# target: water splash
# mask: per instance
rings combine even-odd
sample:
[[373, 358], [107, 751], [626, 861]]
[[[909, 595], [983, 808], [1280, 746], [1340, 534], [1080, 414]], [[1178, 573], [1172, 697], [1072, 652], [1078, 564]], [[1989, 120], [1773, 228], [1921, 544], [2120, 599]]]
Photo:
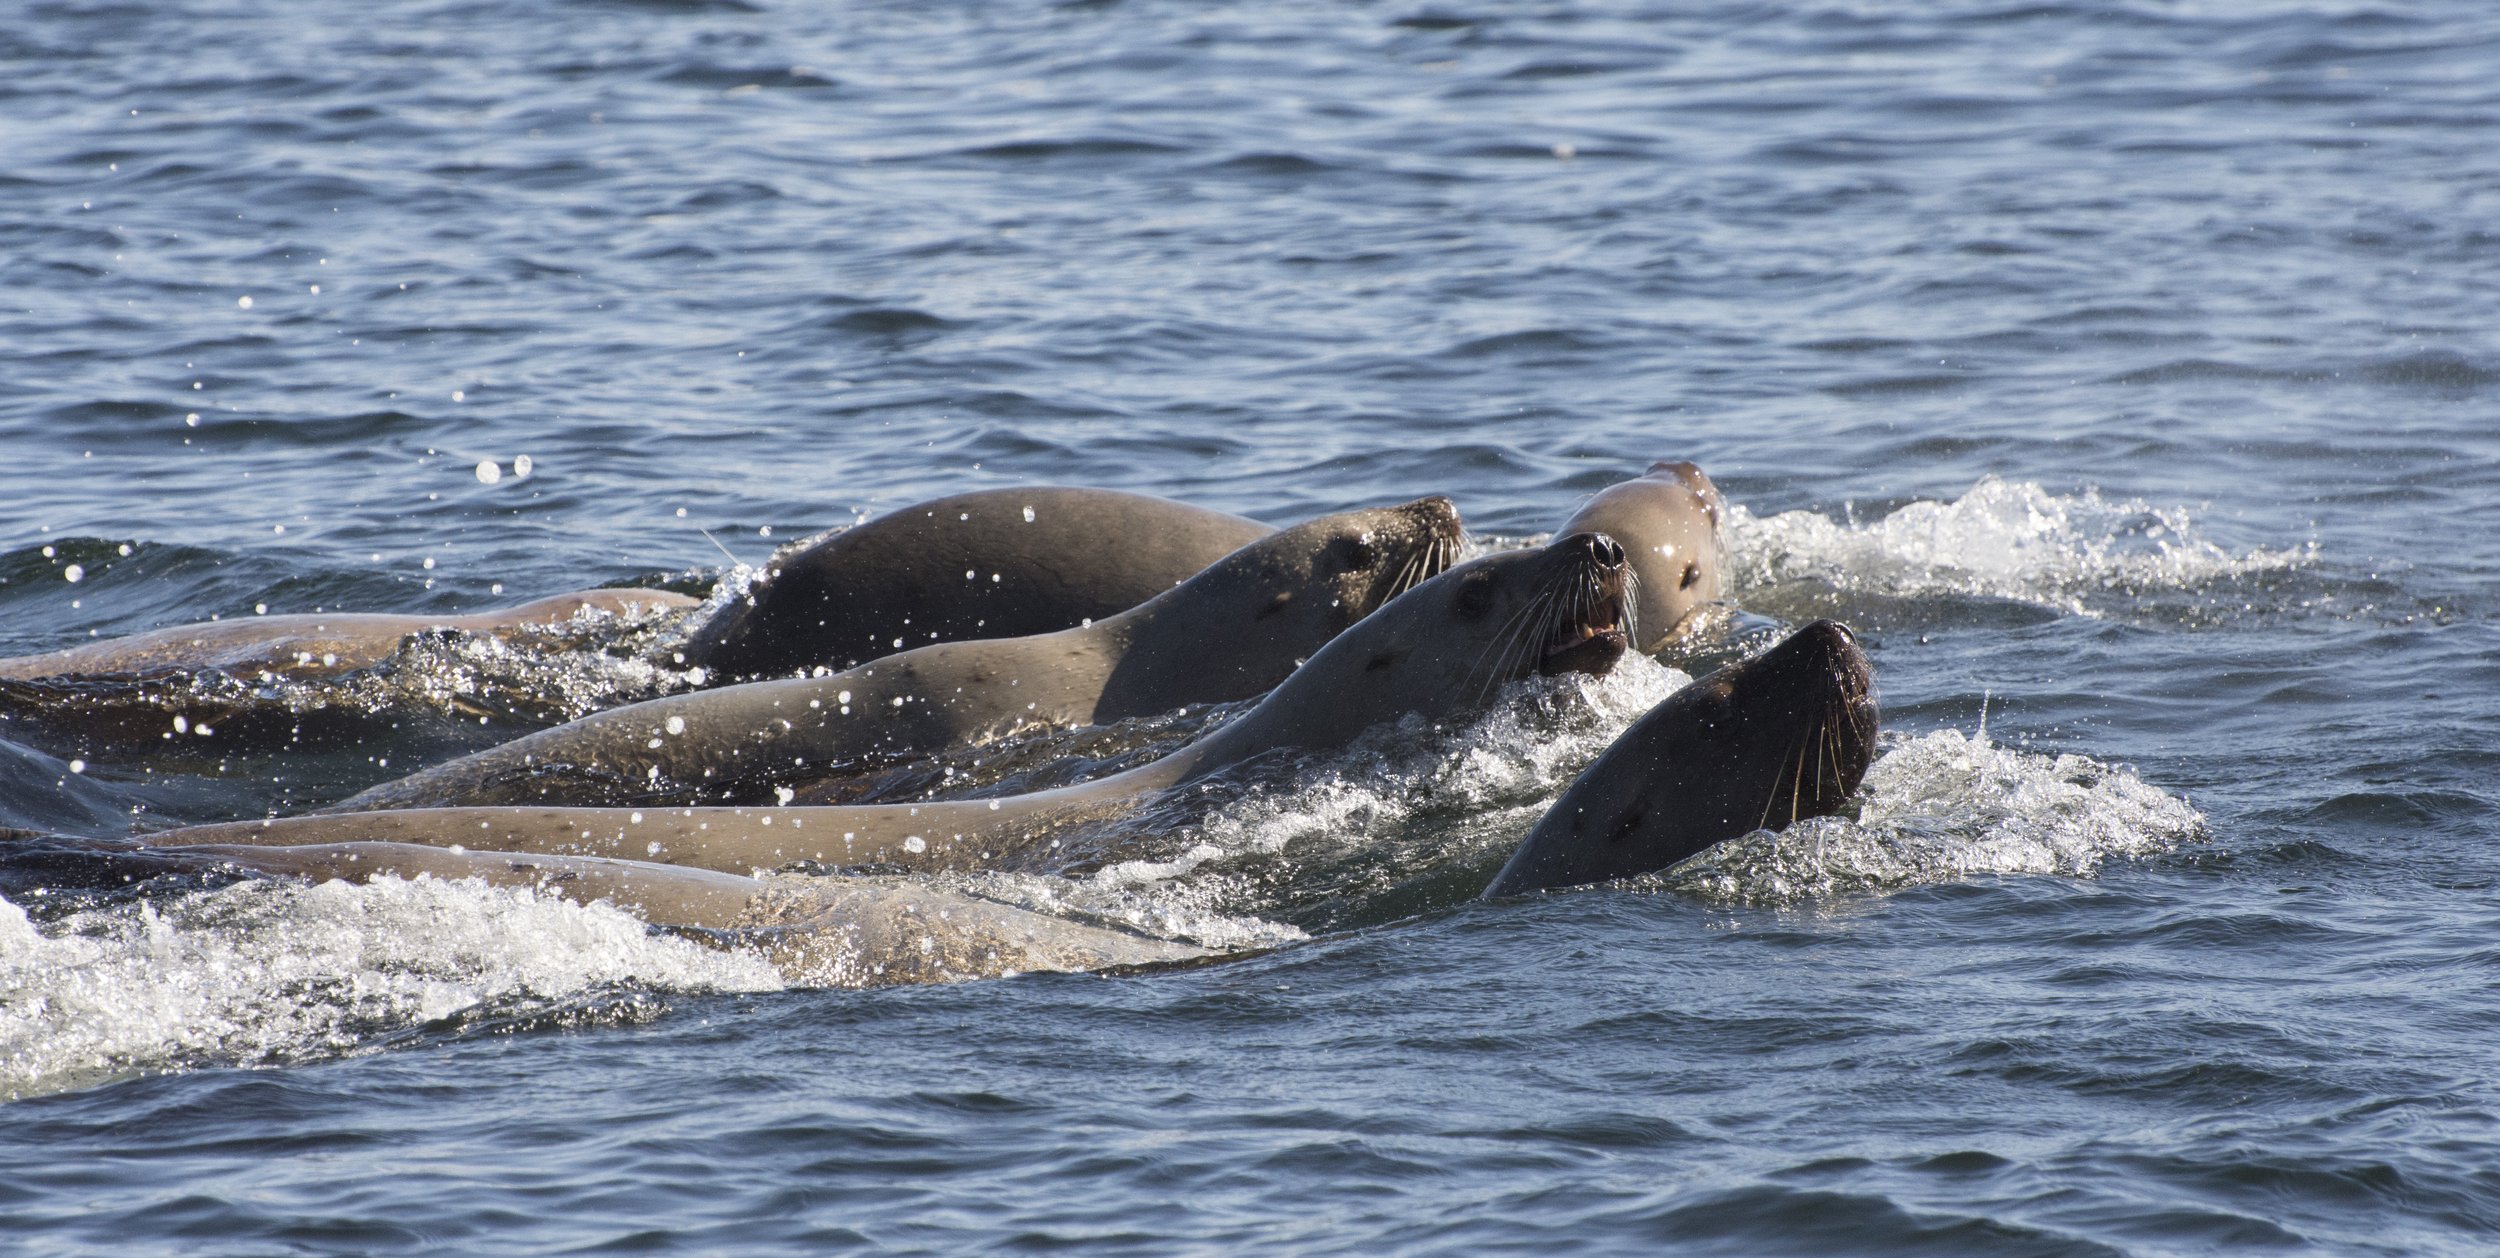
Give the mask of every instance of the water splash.
[[[1094, 872], [1087, 893], [1151, 905], [1179, 902], [1209, 913], [1277, 916], [1302, 929], [1334, 929], [1432, 909], [1469, 897], [1574, 778], [1635, 720], [1689, 680], [1681, 672], [1635, 657], [1606, 678], [1538, 679], [1519, 684], [1508, 701], [1474, 724], [1454, 732], [1400, 727], [1305, 780], [1251, 791], [1176, 834], [1162, 848]], [[1653, 886], [1726, 902], [1788, 903], [1992, 874], [2091, 875], [2105, 860], [2152, 854], [2204, 837], [2204, 819], [2188, 802], [2144, 782], [2130, 770], [2077, 755], [2054, 755], [2000, 746], [1981, 736], [1945, 730], [1894, 740], [1868, 771], [1857, 816], [1816, 818], [1777, 834], [1746, 835], [1644, 881]], [[1159, 934], [1173, 927], [1149, 915], [1117, 919]]]
[[275, 698], [297, 711], [335, 705], [384, 714], [408, 709], [471, 714], [490, 712], [538, 721], [565, 722], [608, 708], [690, 689], [703, 683], [704, 670], [676, 668], [663, 663], [697, 620], [684, 608], [652, 607], [623, 612], [585, 606], [523, 643], [483, 634], [419, 634], [406, 641], [380, 668], [335, 680], [278, 684]]
[[1296, 926], [1230, 911], [1226, 906], [1242, 899], [1246, 891], [1239, 876], [1214, 871], [1195, 878], [1183, 877], [1222, 855], [1217, 849], [1201, 844], [1171, 863], [1132, 862], [1075, 878], [992, 872], [942, 877], [936, 884], [980, 898], [1078, 922], [1111, 927], [1224, 952], [1273, 948], [1308, 939], [1308, 934]]
[[1168, 836], [1160, 846], [1094, 872], [1093, 881], [1152, 897], [1190, 893], [1222, 913], [1283, 918], [1301, 929], [1327, 929], [1385, 920], [1465, 898], [1481, 888], [1490, 861], [1519, 841], [1547, 805], [1629, 725], [1691, 678], [1645, 657], [1630, 656], [1604, 677], [1532, 678], [1513, 684], [1491, 711], [1468, 726], [1443, 730], [1414, 718], [1372, 733], [1318, 770], [1288, 782], [1253, 786]]
[[1662, 888], [1727, 903], [1790, 904], [1814, 898], [1863, 894], [1992, 874], [2090, 876], [2108, 859], [2150, 855], [2205, 837], [2204, 819], [2187, 801], [2150, 786], [2129, 770], [2072, 754], [2047, 755], [2010, 748], [1944, 729], [1903, 741], [1874, 761], [1862, 788], [1859, 816], [1816, 818], [1775, 833], [1758, 832], [1719, 845], [1644, 881]]
[[1794, 583], [1811, 582], [1853, 592], [1899, 597], [1980, 596], [2029, 603], [2078, 616], [2124, 613], [2126, 601], [2161, 592], [2197, 592], [2237, 578], [2296, 569], [2315, 561], [2316, 543], [2289, 549], [2259, 547], [2235, 553], [2201, 535], [2190, 510], [2153, 506], [2139, 499], [2111, 501], [2092, 488], [2073, 495], [2054, 494], [2035, 483], [1987, 476], [1956, 501], [1913, 501], [1874, 521], [1838, 520], [1807, 510], [1757, 517], [1740, 505], [1731, 507], [1727, 527], [1732, 583], [1739, 597]]
[[76, 911], [39, 924], [16, 904], [0, 898], [0, 1099], [209, 1063], [262, 1064], [334, 1057], [443, 1019], [500, 1018], [603, 1005], [615, 1018], [649, 1017], [654, 1008], [642, 992], [771, 991], [782, 983], [766, 961], [652, 933], [641, 921], [609, 905], [582, 906], [471, 881], [383, 879], [368, 884], [249, 881], [214, 890]]

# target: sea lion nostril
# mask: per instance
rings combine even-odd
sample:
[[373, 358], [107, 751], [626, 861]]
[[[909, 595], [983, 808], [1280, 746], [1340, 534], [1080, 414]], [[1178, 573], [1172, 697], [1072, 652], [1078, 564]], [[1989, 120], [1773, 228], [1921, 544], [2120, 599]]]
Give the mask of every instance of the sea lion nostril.
[[1601, 564], [1610, 567], [1622, 564], [1625, 559], [1625, 553], [1620, 545], [1611, 538], [1601, 533], [1588, 532], [1579, 534], [1574, 538], [1581, 553]]

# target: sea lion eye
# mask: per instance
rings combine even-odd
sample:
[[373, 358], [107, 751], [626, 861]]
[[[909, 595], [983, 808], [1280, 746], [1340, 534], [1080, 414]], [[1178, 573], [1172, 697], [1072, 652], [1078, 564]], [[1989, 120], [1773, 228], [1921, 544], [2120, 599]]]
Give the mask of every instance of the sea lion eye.
[[1688, 561], [1683, 571], [1678, 589], [1688, 589], [1697, 584], [1700, 579], [1700, 571], [1697, 561]]
[[1375, 566], [1379, 560], [1379, 550], [1369, 541], [1358, 539], [1340, 539], [1332, 548], [1339, 570], [1346, 572], [1366, 571]]
[[1456, 609], [1461, 615], [1472, 618], [1483, 615], [1491, 606], [1495, 596], [1494, 581], [1490, 573], [1479, 572], [1462, 584], [1456, 598]]

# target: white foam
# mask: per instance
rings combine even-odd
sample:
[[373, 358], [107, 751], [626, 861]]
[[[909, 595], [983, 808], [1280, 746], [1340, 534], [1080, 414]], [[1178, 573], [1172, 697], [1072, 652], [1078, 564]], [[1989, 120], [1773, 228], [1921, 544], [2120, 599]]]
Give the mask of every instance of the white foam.
[[[1297, 897], [1315, 893], [1360, 898], [1451, 862], [1497, 862], [1612, 739], [1688, 679], [1678, 671], [1633, 656], [1607, 678], [1532, 679], [1471, 727], [1445, 733], [1406, 727], [1342, 760], [1335, 772], [1276, 792], [1257, 792], [1224, 805], [1187, 837], [1188, 847], [1164, 859], [1115, 865], [1094, 876], [1098, 888], [1154, 903], [1187, 893], [1204, 910], [1238, 914], [1292, 909]], [[2108, 859], [2147, 855], [2204, 837], [2203, 818], [2188, 802], [2144, 782], [2130, 770], [2076, 755], [2044, 755], [1946, 729], [1895, 741], [1869, 766], [1857, 817], [1819, 817], [1779, 833], [1743, 836], [1647, 881], [1654, 885], [1728, 902], [1787, 903], [1993, 874], [2091, 875]]]
[[2009, 748], [1950, 729], [1906, 740], [1877, 758], [1864, 781], [1859, 818], [1817, 817], [1775, 834], [1760, 832], [1729, 841], [1650, 879], [1656, 885], [1725, 902], [1781, 904], [1997, 874], [2090, 876], [2108, 859], [2150, 855], [2205, 836], [2204, 819], [2187, 801], [2146, 784], [2128, 769], [2069, 754], [2049, 755]]
[[[1197, 827], [1192, 848], [1163, 862], [1113, 866], [1096, 879], [1171, 885], [1246, 860], [1285, 858], [1327, 868], [1348, 855], [1374, 863], [1376, 877], [1394, 878], [1474, 853], [1479, 847], [1515, 842], [1555, 796], [1637, 718], [1692, 679], [1637, 653], [1627, 657], [1605, 677], [1532, 678], [1512, 685], [1476, 723], [1454, 730], [1437, 730], [1414, 718], [1368, 736], [1337, 761], [1332, 771], [1274, 792], [1256, 792], [1226, 803]], [[1362, 877], [1340, 867], [1339, 876]]]
[[1227, 910], [1225, 906], [1243, 897], [1238, 878], [1218, 872], [1198, 872], [1222, 854], [1203, 844], [1178, 860], [1164, 863], [1127, 862], [1078, 879], [994, 872], [939, 879], [941, 884], [986, 899], [1056, 917], [1114, 927], [1219, 951], [1271, 948], [1308, 939], [1307, 933], [1293, 926]]
[[367, 884], [253, 881], [211, 891], [79, 912], [38, 926], [16, 905], [0, 898], [0, 1097], [22, 1096], [196, 1064], [294, 1061], [349, 1052], [379, 1036], [460, 1014], [521, 1013], [626, 991], [755, 991], [781, 987], [777, 973], [763, 960], [649, 932], [641, 921], [613, 907], [577, 905], [472, 881], [384, 879]]
[[2036, 483], [1987, 477], [1952, 502], [1918, 501], [1869, 522], [1799, 510], [1758, 518], [1740, 505], [1731, 507], [1725, 529], [1736, 593], [1808, 579], [1846, 590], [1904, 596], [1955, 594], [2006, 598], [2088, 616], [2087, 596], [2098, 593], [2133, 595], [2162, 590], [2193, 591], [2230, 577], [2299, 567], [2315, 559], [2315, 543], [2293, 549], [2256, 548], [2236, 554], [2202, 537], [2187, 508], [2159, 508], [2137, 499], [2112, 502], [2093, 489], [2070, 495], [2053, 494]]

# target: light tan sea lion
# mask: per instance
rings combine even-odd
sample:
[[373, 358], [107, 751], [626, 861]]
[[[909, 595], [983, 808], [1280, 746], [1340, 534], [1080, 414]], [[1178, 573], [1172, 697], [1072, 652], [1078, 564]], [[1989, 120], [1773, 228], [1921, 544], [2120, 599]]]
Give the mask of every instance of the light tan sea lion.
[[693, 606], [697, 600], [665, 590], [604, 588], [547, 597], [506, 609], [464, 614], [321, 613], [245, 617], [170, 627], [29, 656], [0, 659], [0, 680], [135, 679], [215, 671], [246, 679], [261, 677], [296, 680], [339, 675], [376, 666], [418, 633], [451, 630], [521, 642], [551, 635], [584, 612], [627, 614]]
[[1671, 646], [1692, 621], [1697, 610], [1724, 597], [1725, 556], [1721, 533], [1726, 512], [1721, 493], [1694, 463], [1660, 460], [1642, 476], [1599, 491], [1556, 530], [1558, 536], [1587, 531], [1607, 534], [1627, 549], [1635, 577], [1633, 649], [1654, 655]]
[[896, 879], [753, 877], [627, 860], [470, 851], [410, 844], [355, 842], [286, 847], [132, 848], [125, 842], [34, 837], [0, 841], [0, 868], [13, 884], [102, 889], [162, 878], [241, 873], [308, 880], [366, 882], [380, 877], [477, 879], [494, 886], [522, 887], [584, 905], [602, 902], [715, 946], [760, 954], [794, 984], [851, 988], [958, 981], [1031, 972], [1092, 970], [1171, 964], [1217, 955], [1195, 946], [1090, 925]]

